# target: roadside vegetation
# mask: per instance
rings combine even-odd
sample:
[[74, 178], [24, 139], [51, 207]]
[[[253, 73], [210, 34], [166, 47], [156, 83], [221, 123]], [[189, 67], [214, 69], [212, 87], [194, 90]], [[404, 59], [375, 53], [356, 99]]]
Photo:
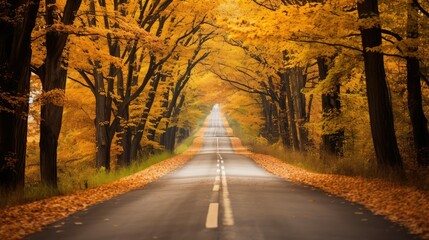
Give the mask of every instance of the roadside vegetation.
[[264, 138], [258, 137], [256, 132], [241, 125], [236, 121], [228, 118], [228, 122], [233, 131], [235, 137], [239, 138], [241, 143], [251, 152], [272, 156], [287, 163], [310, 172], [317, 173], [361, 177], [369, 179], [379, 179], [388, 182], [392, 182], [406, 186], [412, 186], [425, 191], [429, 190], [429, 175], [427, 170], [409, 171], [406, 178], [392, 174], [387, 174], [378, 170], [377, 165], [374, 161], [365, 160], [365, 156], [361, 154], [339, 158], [332, 156], [324, 161], [320, 161], [319, 153], [316, 149], [312, 149], [304, 153], [285, 149], [280, 143], [269, 144]]
[[239, 136], [253, 151], [268, 153], [311, 171], [355, 176], [378, 177], [427, 189], [429, 185], [429, 135], [427, 119], [429, 108], [429, 3], [421, 0], [289, 0], [285, 1], [247, 0], [182, 1], [170, 0], [87, 1], [75, 0], [1, 0], [0, 5], [0, 189], [7, 195], [17, 192], [26, 200], [93, 186], [142, 166], [139, 159], [165, 158], [164, 151], [173, 153], [177, 144], [188, 137], [202, 117], [207, 114], [215, 103], [219, 103]]
[[58, 183], [58, 188], [54, 188], [44, 185], [39, 182], [31, 182], [26, 185], [24, 194], [19, 192], [5, 193], [0, 194], [0, 209], [13, 206], [18, 204], [22, 204], [60, 195], [67, 195], [82, 190], [90, 189], [110, 183], [114, 182], [120, 179], [134, 174], [148, 168], [153, 165], [183, 153], [191, 146], [196, 136], [190, 136], [178, 145], [174, 152], [175, 153], [165, 152], [161, 152], [148, 157], [148, 158], [133, 162], [130, 166], [120, 168], [116, 171], [107, 172], [103, 168], [98, 171], [95, 168], [88, 166], [88, 169], [74, 168], [67, 169], [67, 174], [60, 176], [60, 180]]

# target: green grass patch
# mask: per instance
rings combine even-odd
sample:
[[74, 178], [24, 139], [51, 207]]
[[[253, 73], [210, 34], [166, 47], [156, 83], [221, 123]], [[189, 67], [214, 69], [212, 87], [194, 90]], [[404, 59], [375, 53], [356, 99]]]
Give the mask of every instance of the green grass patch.
[[309, 149], [305, 152], [297, 152], [284, 148], [280, 142], [274, 144], [270, 144], [263, 138], [258, 136], [258, 132], [252, 132], [244, 128], [237, 122], [227, 118], [230, 125], [234, 132], [235, 136], [241, 139], [243, 145], [253, 152], [269, 155], [277, 158], [287, 163], [311, 172], [321, 173], [336, 174], [354, 176], [375, 177], [379, 175], [374, 161], [364, 160], [360, 157], [355, 155], [351, 156], [337, 157], [333, 156], [321, 160], [319, 154], [319, 150], [315, 148]]
[[88, 188], [93, 188], [105, 184], [110, 183], [143, 170], [155, 164], [177, 155], [181, 154], [187, 150], [192, 144], [195, 138], [194, 136], [190, 136], [179, 144], [176, 148], [174, 153], [164, 152], [152, 155], [145, 159], [134, 162], [129, 167], [123, 167], [114, 171], [107, 172], [102, 169], [98, 171], [88, 162], [82, 162], [73, 167], [58, 170], [60, 178], [58, 184], [58, 189], [55, 189], [36, 182], [32, 183], [27, 183], [23, 192], [0, 193], [0, 208], [4, 208], [20, 204], [28, 203], [58, 195], [64, 195]]
[[107, 172], [103, 170], [105, 169], [100, 169], [95, 176], [90, 178], [87, 182], [89, 188], [93, 188], [108, 183], [113, 182], [122, 178], [133, 174], [143, 170], [155, 164], [174, 156], [174, 154], [165, 152], [153, 155], [147, 159], [142, 161], [138, 161], [131, 164], [130, 166], [121, 168], [115, 171]]
[[197, 137], [193, 136], [191, 136], [189, 137], [183, 141], [180, 145], [176, 147], [175, 152], [176, 155], [184, 153], [192, 144], [194, 140]]
[[311, 148], [304, 152], [297, 152], [290, 150], [284, 148], [280, 142], [274, 144], [270, 144], [261, 137], [257, 137], [259, 133], [251, 132], [244, 128], [237, 122], [227, 118], [230, 126], [233, 130], [235, 136], [241, 139], [243, 145], [247, 147], [252, 152], [269, 155], [277, 158], [287, 163], [311, 172], [318, 173], [333, 174], [349, 176], [359, 176], [367, 178], [377, 178], [403, 185], [417, 187], [418, 189], [429, 190], [429, 169], [419, 169], [415, 170], [406, 167], [406, 177], [404, 178], [397, 174], [397, 172], [378, 169], [375, 159], [369, 159], [367, 155], [355, 152], [346, 152], [343, 157], [330, 156], [326, 157], [322, 160], [318, 148]]

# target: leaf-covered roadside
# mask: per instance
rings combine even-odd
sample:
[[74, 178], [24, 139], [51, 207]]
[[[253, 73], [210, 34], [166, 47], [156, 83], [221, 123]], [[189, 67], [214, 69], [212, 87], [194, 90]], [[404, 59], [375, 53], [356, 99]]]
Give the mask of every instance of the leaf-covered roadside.
[[190, 148], [183, 154], [175, 156], [159, 163], [153, 165], [142, 171], [114, 182], [91, 189], [77, 192], [73, 194], [62, 196], [58, 196], [27, 204], [11, 207], [0, 211], [0, 239], [20, 239], [29, 234], [39, 231], [45, 226], [58, 220], [74, 213], [85, 209], [90, 206], [124, 193], [144, 186], [183, 165], [198, 151], [202, 144], [202, 137], [197, 137]]
[[420, 235], [425, 239], [429, 239], [429, 192], [425, 191], [419, 190], [414, 187], [403, 186], [379, 179], [368, 179], [361, 177], [355, 177], [327, 174], [313, 173], [291, 165], [274, 157], [268, 155], [252, 153], [245, 149], [238, 138], [231, 138], [231, 142], [234, 150], [252, 159], [269, 172], [285, 179], [310, 185], [321, 189], [329, 193], [363, 205], [376, 214], [383, 215], [390, 220], [408, 228], [411, 233]]

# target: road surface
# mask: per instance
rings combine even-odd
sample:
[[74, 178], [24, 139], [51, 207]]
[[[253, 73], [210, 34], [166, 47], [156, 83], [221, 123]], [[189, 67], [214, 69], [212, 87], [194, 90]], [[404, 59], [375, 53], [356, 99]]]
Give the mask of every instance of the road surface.
[[380, 216], [376, 216], [361, 206], [329, 195], [320, 190], [286, 181], [268, 173], [251, 160], [233, 152], [218, 108], [214, 107], [209, 120], [209, 126], [206, 130], [204, 144], [200, 153], [181, 168], [140, 189], [132, 191], [91, 207], [85, 211], [79, 212], [58, 222], [66, 222], [62, 227], [56, 228], [57, 223], [52, 224], [41, 231], [26, 238], [31, 239], [172, 239], [195, 240], [262, 239], [272, 240], [281, 239], [299, 240], [312, 239], [367, 239], [390, 239], [417, 239], [418, 237], [407, 234], [406, 230]]

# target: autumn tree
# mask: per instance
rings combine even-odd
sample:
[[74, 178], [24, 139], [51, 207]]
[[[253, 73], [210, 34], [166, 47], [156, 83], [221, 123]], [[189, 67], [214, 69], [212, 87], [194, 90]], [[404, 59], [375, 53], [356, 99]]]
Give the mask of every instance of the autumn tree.
[[[336, 83], [331, 89], [322, 94], [322, 106], [324, 121], [328, 120], [339, 115], [341, 111], [340, 90], [340, 84]], [[342, 130], [337, 130], [333, 132], [326, 132], [326, 129], [323, 129], [321, 149], [321, 157], [323, 158], [326, 153], [337, 156], [342, 155], [343, 151], [344, 131]], [[322, 56], [317, 58], [318, 71], [319, 77], [321, 82], [327, 78], [329, 69], [328, 64], [328, 60]]]
[[82, 1], [80, 0], [75, 1], [69, 0], [65, 4], [62, 12], [58, 6], [56, 0], [45, 0], [45, 10], [46, 38], [45, 42], [46, 48], [46, 55], [42, 65], [33, 68], [33, 72], [37, 74], [41, 80], [43, 91], [47, 94], [41, 109], [40, 138], [40, 169], [42, 182], [50, 186], [57, 187], [57, 158], [58, 140], [61, 129], [62, 122], [63, 108], [61, 98], [63, 97], [66, 86], [68, 62], [68, 54], [65, 50], [68, 39], [71, 29], [67, 29], [72, 25]]
[[[136, 157], [136, 153], [148, 125], [148, 121], [156, 94], [151, 94], [149, 88], [157, 90], [159, 82], [175, 81], [176, 75], [182, 76], [180, 72], [170, 71], [166, 65], [179, 61], [189, 61], [186, 57], [179, 58], [181, 54], [188, 52], [193, 53], [197, 42], [194, 36], [201, 34], [202, 24], [206, 22], [205, 10], [198, 8], [198, 4], [193, 3], [198, 14], [184, 17], [181, 12], [183, 3], [176, 3], [172, 6], [173, 0], [163, 1], [131, 1], [122, 3], [90, 2], [87, 20], [80, 23], [89, 27], [86, 39], [89, 39], [95, 50], [81, 49], [89, 60], [84, 64], [76, 64], [76, 68], [81, 76], [81, 80], [76, 79], [91, 90], [96, 99], [97, 168], [110, 169], [110, 151], [113, 144], [120, 146], [121, 150], [117, 156], [117, 164], [121, 166], [129, 165]], [[177, 81], [186, 83], [191, 70], [186, 70], [182, 81], [179, 76]], [[142, 112], [138, 111], [140, 104], [145, 104], [146, 108]], [[191, 56], [189, 60], [192, 68], [196, 65]], [[108, 49], [100, 46], [106, 40]], [[100, 35], [100, 28], [105, 30], [105, 35]], [[152, 123], [158, 125], [162, 118]], [[175, 95], [172, 107], [176, 104]], [[197, 63], [202, 60], [198, 55]], [[106, 10], [111, 8], [114, 14]], [[138, 12], [130, 11], [139, 8]], [[163, 117], [168, 119], [168, 114]], [[101, 15], [96, 14], [101, 11]], [[108, 55], [104, 54], [108, 50]]]
[[3, 0], [0, 3], [0, 127], [0, 190], [22, 190], [24, 186], [26, 151], [29, 94], [30, 82], [31, 38], [31, 34], [35, 24], [39, 6], [39, 0], [30, 1], [26, 0], [13, 1]]
[[[362, 38], [363, 56], [364, 57], [366, 82], [371, 129], [377, 160], [381, 167], [385, 167], [397, 170], [402, 171], [402, 160], [398, 149], [394, 126], [392, 108], [388, 89], [386, 81], [386, 75], [384, 67], [384, 58], [382, 52], [370, 50], [372, 48], [381, 46], [382, 42], [381, 28], [379, 24], [370, 22], [368, 25], [362, 26], [360, 30]], [[378, 4], [378, 0], [366, 0], [357, 3], [359, 18], [364, 20], [375, 21], [379, 15]]]
[[[418, 163], [423, 166], [429, 166], [429, 135], [427, 119], [423, 110], [422, 101], [421, 81], [420, 60], [415, 56], [418, 52], [418, 46], [414, 43], [410, 43], [408, 49], [406, 49], [408, 56], [406, 57], [407, 79], [407, 92], [408, 108], [413, 130], [414, 143], [416, 151]], [[413, 41], [418, 40], [419, 34], [419, 23], [418, 8], [414, 0], [409, 0], [407, 4], [407, 40]]]

